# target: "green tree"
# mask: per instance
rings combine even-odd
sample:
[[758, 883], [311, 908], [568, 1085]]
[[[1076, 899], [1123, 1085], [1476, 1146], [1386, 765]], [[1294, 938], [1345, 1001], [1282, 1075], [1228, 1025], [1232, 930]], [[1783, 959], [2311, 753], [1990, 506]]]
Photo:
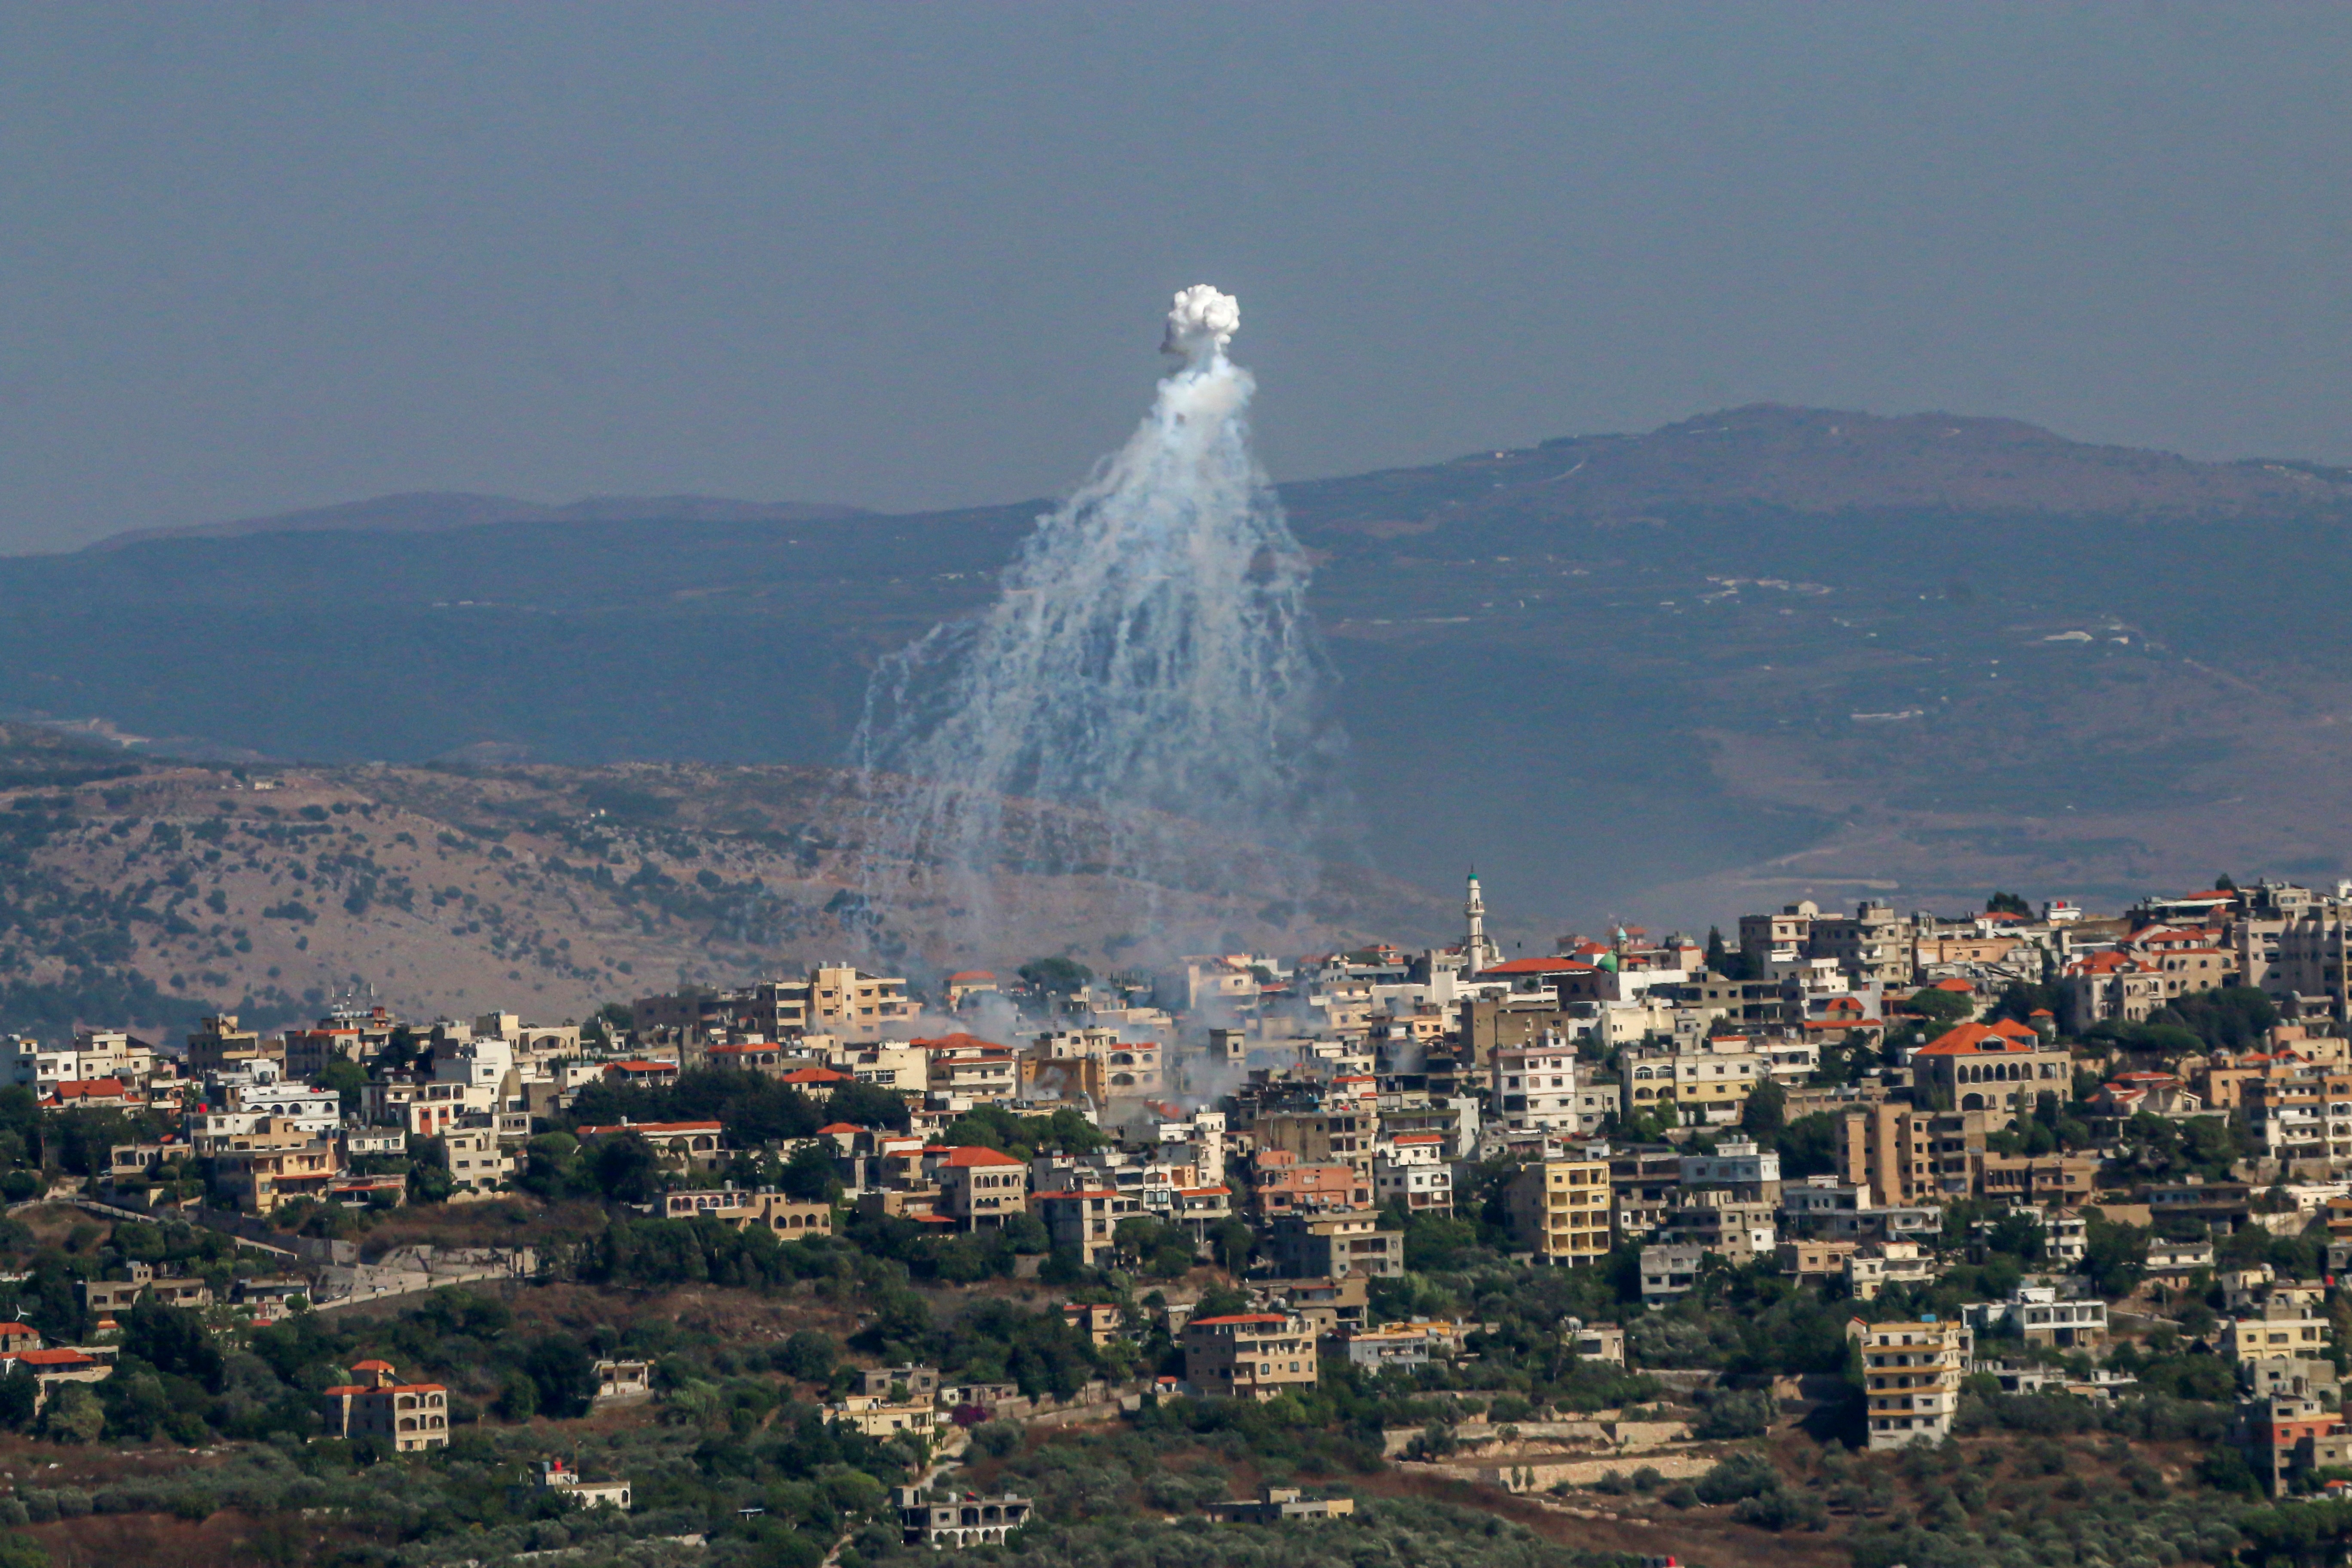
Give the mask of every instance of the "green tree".
[[1939, 1031], [1948, 1029], [1971, 1017], [1974, 1013], [1973, 1002], [1966, 994], [1928, 987], [1916, 992], [1907, 1004]]
[[910, 1126], [910, 1115], [906, 1097], [877, 1086], [857, 1083], [838, 1086], [826, 1103], [826, 1115], [830, 1121], [866, 1127], [882, 1127], [904, 1132]]
[[1741, 1121], [1742, 1130], [1763, 1147], [1777, 1147], [1784, 1125], [1785, 1092], [1776, 1081], [1767, 1078], [1751, 1091], [1742, 1108]]
[[1776, 1142], [1781, 1156], [1782, 1180], [1794, 1183], [1811, 1175], [1834, 1174], [1837, 1169], [1836, 1149], [1839, 1139], [1838, 1120], [1827, 1111], [1818, 1111], [1783, 1124]]
[[829, 1142], [820, 1141], [798, 1147], [780, 1169], [777, 1184], [783, 1194], [802, 1201], [832, 1203], [840, 1197], [844, 1187], [836, 1173]]
[[28, 1371], [14, 1370], [15, 1363], [12, 1369], [0, 1376], [0, 1428], [21, 1431], [32, 1424], [38, 1400], [38, 1380]]
[[86, 1444], [96, 1441], [103, 1430], [105, 1422], [104, 1411], [99, 1397], [89, 1386], [79, 1384], [66, 1384], [59, 1386], [48, 1401], [42, 1417], [42, 1429], [57, 1441]]
[[1030, 987], [1048, 996], [1066, 997], [1083, 990], [1093, 980], [1093, 971], [1064, 955], [1035, 958], [1019, 967], [1019, 978]]
[[822, 1384], [831, 1377], [841, 1353], [841, 1345], [829, 1335], [818, 1331], [802, 1330], [795, 1332], [775, 1351], [772, 1359], [778, 1370], [802, 1383]]
[[593, 1359], [584, 1346], [575, 1338], [557, 1333], [536, 1340], [525, 1356], [522, 1368], [536, 1390], [540, 1412], [557, 1418], [569, 1418], [587, 1414], [599, 1386]]
[[587, 1163], [598, 1188], [609, 1198], [623, 1203], [651, 1203], [666, 1187], [660, 1155], [646, 1139], [632, 1132], [593, 1139], [588, 1146]]
[[340, 1058], [327, 1064], [314, 1082], [320, 1087], [337, 1090], [341, 1094], [343, 1114], [355, 1117], [360, 1111], [363, 1091], [369, 1080], [365, 1069], [351, 1059]]
[[1218, 1263], [1229, 1272], [1237, 1276], [1243, 1272], [1256, 1244], [1256, 1237], [1249, 1226], [1239, 1219], [1226, 1219], [1211, 1230], [1210, 1237]]
[[160, 1303], [146, 1296], [133, 1305], [125, 1324], [124, 1353], [146, 1362], [161, 1373], [188, 1378], [203, 1385], [208, 1393], [220, 1393], [223, 1387], [224, 1360], [197, 1312]]

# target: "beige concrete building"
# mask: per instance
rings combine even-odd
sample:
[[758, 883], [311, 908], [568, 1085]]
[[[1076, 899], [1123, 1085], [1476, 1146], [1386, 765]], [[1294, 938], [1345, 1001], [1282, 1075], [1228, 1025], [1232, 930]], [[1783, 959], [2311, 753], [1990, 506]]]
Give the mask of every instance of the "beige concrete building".
[[448, 1414], [446, 1387], [437, 1384], [401, 1384], [391, 1363], [370, 1360], [354, 1364], [355, 1383], [325, 1388], [320, 1396], [327, 1434], [346, 1439], [373, 1438], [390, 1443], [396, 1452], [409, 1453], [448, 1445]]
[[1317, 1339], [1301, 1318], [1293, 1313], [1249, 1313], [1191, 1320], [1182, 1333], [1186, 1382], [1202, 1395], [1267, 1400], [1293, 1387], [1311, 1387], [1318, 1379]]
[[1949, 1434], [1972, 1340], [1961, 1324], [1926, 1321], [1867, 1323], [1856, 1318], [1849, 1322], [1847, 1335], [1860, 1346], [1864, 1369], [1869, 1447], [1874, 1450], [1903, 1447], [1917, 1442], [1937, 1443]]
[[1606, 1160], [1560, 1160], [1532, 1163], [1522, 1167], [1507, 1190], [1507, 1205], [1515, 1249], [1534, 1253], [1539, 1262], [1572, 1265], [1590, 1263], [1607, 1254], [1612, 1244], [1612, 1195], [1609, 1165]]

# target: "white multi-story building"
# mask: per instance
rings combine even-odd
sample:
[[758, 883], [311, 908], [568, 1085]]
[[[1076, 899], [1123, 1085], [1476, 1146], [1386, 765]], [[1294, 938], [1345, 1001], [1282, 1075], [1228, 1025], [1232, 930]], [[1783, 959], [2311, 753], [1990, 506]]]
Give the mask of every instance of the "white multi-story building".
[[198, 1113], [189, 1119], [192, 1150], [199, 1157], [210, 1157], [227, 1146], [230, 1140], [250, 1136], [273, 1121], [315, 1141], [332, 1139], [343, 1124], [341, 1095], [335, 1090], [278, 1083], [234, 1086], [226, 1093], [229, 1108]]
[[0, 1037], [0, 1083], [33, 1088], [46, 1098], [58, 1083], [113, 1079], [134, 1089], [143, 1086], [153, 1071], [152, 1051], [120, 1032], [96, 1031], [80, 1034], [70, 1046], [48, 1047], [28, 1037], [17, 1036]]
[[1496, 1049], [1492, 1070], [1495, 1100], [1503, 1128], [1513, 1132], [1579, 1131], [1578, 1088], [1579, 1066], [1576, 1047], [1552, 1035], [1538, 1043]]
[[433, 1064], [435, 1080], [444, 1083], [455, 1083], [483, 1087], [497, 1091], [516, 1067], [513, 1047], [504, 1038], [478, 1037], [455, 1045], [446, 1055], [436, 1053]]
[[1375, 1204], [1382, 1207], [1398, 1203], [1409, 1212], [1452, 1213], [1453, 1204], [1453, 1169], [1444, 1157], [1444, 1137], [1438, 1132], [1399, 1134], [1376, 1149], [1373, 1163], [1373, 1189]]

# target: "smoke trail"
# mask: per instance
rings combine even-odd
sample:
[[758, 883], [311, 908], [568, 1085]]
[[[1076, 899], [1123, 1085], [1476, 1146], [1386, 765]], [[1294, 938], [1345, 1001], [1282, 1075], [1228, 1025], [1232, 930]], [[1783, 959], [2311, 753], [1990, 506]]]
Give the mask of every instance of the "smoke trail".
[[[928, 889], [984, 917], [988, 872], [1034, 851], [1007, 846], [1006, 797], [1033, 797], [1099, 811], [1104, 843], [1084, 856], [1129, 881], [1136, 902], [1150, 906], [1166, 886], [1203, 886], [1200, 832], [1174, 816], [1279, 847], [1305, 849], [1331, 777], [1339, 734], [1323, 721], [1327, 671], [1305, 614], [1306, 563], [1248, 444], [1247, 411], [1255, 384], [1223, 351], [1240, 323], [1237, 301], [1204, 285], [1177, 294], [1161, 350], [1181, 357], [1133, 437], [1060, 509], [1044, 516], [1003, 578], [998, 600], [976, 618], [939, 627], [877, 670], [855, 749], [876, 817], [866, 837], [869, 892], [885, 904]], [[908, 887], [880, 885], [875, 877], [906, 877]], [[880, 771], [908, 776], [883, 787]]]

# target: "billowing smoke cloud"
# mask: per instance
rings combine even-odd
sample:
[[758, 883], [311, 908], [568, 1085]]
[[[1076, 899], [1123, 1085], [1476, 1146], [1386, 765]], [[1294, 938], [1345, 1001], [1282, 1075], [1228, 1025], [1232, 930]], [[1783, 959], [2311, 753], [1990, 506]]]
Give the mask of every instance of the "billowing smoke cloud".
[[987, 923], [986, 877], [1005, 857], [1005, 797], [1031, 796], [1101, 812], [1107, 843], [1088, 857], [1142, 907], [1131, 911], [1148, 925], [1156, 888], [1211, 886], [1219, 868], [1200, 866], [1199, 828], [1173, 831], [1171, 816], [1280, 847], [1302, 847], [1335, 785], [1339, 735], [1327, 720], [1328, 673], [1305, 613], [1306, 564], [1276, 500], [1250, 451], [1246, 414], [1255, 384], [1223, 352], [1240, 324], [1237, 300], [1203, 284], [1176, 294], [1162, 347], [1185, 362], [1160, 383], [1153, 408], [1131, 437], [1063, 507], [1039, 519], [991, 607], [971, 620], [941, 626], [885, 665], [873, 682], [856, 753], [870, 782], [883, 770], [912, 780], [867, 793], [875, 806], [867, 864], [898, 885], [867, 885], [880, 909], [909, 898], [961, 909], [975, 927]]
[[1168, 318], [1160, 352], [1182, 355], [1191, 369], [1202, 369], [1223, 353], [1241, 323], [1238, 300], [1206, 284], [1192, 286], [1177, 293]]

